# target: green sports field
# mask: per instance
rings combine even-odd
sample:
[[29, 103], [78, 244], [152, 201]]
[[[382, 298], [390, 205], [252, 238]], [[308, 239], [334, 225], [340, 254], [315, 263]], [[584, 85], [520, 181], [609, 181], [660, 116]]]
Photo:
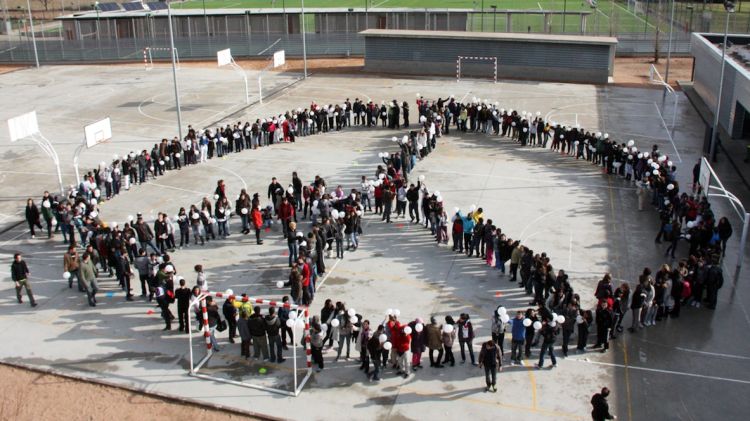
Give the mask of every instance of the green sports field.
[[[652, 22], [647, 22], [642, 16], [633, 14], [624, 7], [622, 2], [614, 2], [610, 0], [598, 0], [598, 8], [592, 8], [586, 0], [484, 0], [484, 14], [476, 13], [470, 19], [470, 30], [475, 31], [483, 30], [487, 32], [507, 30], [504, 15], [499, 13], [494, 17], [490, 6], [497, 5], [499, 10], [507, 9], [518, 10], [547, 10], [588, 11], [592, 12], [587, 21], [587, 33], [609, 34], [611, 29], [613, 33], [634, 32], [653, 32], [655, 28]], [[305, 0], [305, 8], [354, 8], [361, 9], [367, 7], [371, 9], [384, 8], [416, 8], [420, 9], [437, 8], [471, 9], [479, 12], [482, 7], [482, 0]], [[301, 6], [301, 0], [205, 0], [193, 0], [179, 4], [175, 4], [175, 8], [211, 9], [216, 8], [296, 8]], [[519, 15], [513, 15], [512, 32], [540, 32], [543, 25], [542, 15]], [[579, 17], [570, 15], [565, 18], [564, 32], [575, 33], [579, 32]], [[563, 17], [553, 15], [551, 23], [553, 33], [563, 32]]]

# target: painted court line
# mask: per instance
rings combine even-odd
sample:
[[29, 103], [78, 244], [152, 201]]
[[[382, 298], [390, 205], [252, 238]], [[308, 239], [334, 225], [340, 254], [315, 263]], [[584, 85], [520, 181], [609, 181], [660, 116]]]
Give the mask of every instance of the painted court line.
[[720, 357], [737, 359], [750, 360], [750, 357], [729, 354], [717, 353], [702, 351], [689, 349], [685, 348], [677, 347], [675, 349], [680, 351], [687, 352], [697, 353], [705, 355], [715, 356]]
[[315, 287], [316, 292], [321, 289], [327, 279], [334, 271], [338, 265], [342, 260], [338, 258], [336, 262], [326, 274], [318, 285], [316, 285], [316, 289]]
[[656, 102], [652, 102], [652, 103], [655, 107], [662, 122], [662, 124], [666, 132], [667, 132], [668, 138], [674, 148], [677, 160], [678, 163], [682, 163], [682, 160], [676, 145], [673, 140], [671, 133], [668, 127]]
[[613, 363], [599, 362], [572, 358], [569, 360], [598, 365], [621, 368], [632, 370], [636, 370], [659, 373], [692, 377], [704, 379], [730, 382], [744, 384], [750, 384], [750, 380], [733, 379], [724, 377], [704, 375], [694, 373], [680, 372], [676, 371], [659, 369], [627, 365]]

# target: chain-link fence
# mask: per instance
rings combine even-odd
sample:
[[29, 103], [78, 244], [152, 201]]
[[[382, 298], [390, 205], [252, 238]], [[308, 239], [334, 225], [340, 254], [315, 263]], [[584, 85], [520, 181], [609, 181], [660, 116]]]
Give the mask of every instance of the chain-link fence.
[[[307, 53], [311, 56], [360, 56], [364, 54], [364, 40], [357, 32], [369, 28], [394, 29], [422, 29], [616, 36], [619, 41], [617, 55], [650, 55], [657, 48], [664, 53], [668, 47], [672, 3], [666, 0], [608, 0], [569, 7], [565, 13], [557, 10], [502, 11], [497, 9], [450, 12], [442, 15], [437, 12], [413, 10], [407, 15], [403, 12], [381, 12], [382, 18], [371, 11], [369, 18], [357, 12], [336, 16], [332, 14], [305, 14]], [[127, 20], [113, 17], [71, 21], [45, 20], [35, 12], [35, 32], [40, 62], [48, 63], [87, 61], [142, 61], [145, 47], [169, 47], [166, 19], [158, 16]], [[214, 59], [216, 51], [230, 47], [237, 58], [269, 55], [282, 48], [290, 58], [302, 55], [302, 42], [297, 17], [268, 22], [262, 31], [250, 20], [258, 17], [249, 14], [236, 16], [199, 16], [174, 18], [175, 44], [181, 59]], [[689, 54], [690, 31], [723, 32], [726, 14], [721, 4], [674, 2], [674, 11], [672, 52], [678, 54]], [[11, 18], [9, 31], [0, 37], [0, 63], [29, 63], [34, 61], [30, 25], [21, 12]], [[736, 13], [729, 15], [730, 32], [747, 32], [750, 28], [750, 13], [741, 11], [741, 3]], [[151, 51], [154, 59], [168, 59], [168, 51]], [[282, 19], [279, 14], [271, 19]], [[55, 16], [54, 11], [45, 16]]]

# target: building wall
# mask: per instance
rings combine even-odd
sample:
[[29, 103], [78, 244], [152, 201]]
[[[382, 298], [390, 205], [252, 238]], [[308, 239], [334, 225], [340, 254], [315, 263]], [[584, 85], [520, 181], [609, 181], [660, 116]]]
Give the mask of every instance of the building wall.
[[[530, 42], [519, 40], [482, 40], [454, 38], [449, 36], [444, 38], [380, 37], [365, 35], [365, 70], [372, 72], [449, 76], [456, 76], [456, 61], [458, 56], [498, 57], [498, 78], [514, 78], [569, 82], [606, 83], [611, 73], [615, 46], [583, 43], [537, 42]], [[462, 64], [461, 72], [463, 76], [480, 77], [492, 77], [492, 62], [475, 62], [467, 61]]]
[[[709, 40], [700, 34], [693, 33], [691, 44], [691, 52], [695, 59], [694, 68], [694, 88], [712, 112], [715, 111], [720, 81], [721, 67], [721, 51], [711, 46], [711, 41], [717, 42], [723, 42], [723, 36], [708, 36]], [[719, 124], [734, 138], [741, 136], [740, 119], [735, 119], [740, 113], [736, 106], [738, 102], [750, 111], [750, 78], [746, 77], [748, 73], [740, 71], [730, 59], [725, 66], [724, 86], [722, 90], [721, 107], [719, 115]], [[734, 37], [737, 42], [741, 42], [740, 38], [745, 38], [745, 43], [750, 42], [750, 37], [729, 36], [730, 42]]]

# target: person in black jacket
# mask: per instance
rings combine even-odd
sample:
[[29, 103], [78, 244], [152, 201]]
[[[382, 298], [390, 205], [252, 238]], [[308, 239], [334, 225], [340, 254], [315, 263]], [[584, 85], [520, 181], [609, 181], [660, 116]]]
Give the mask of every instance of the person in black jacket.
[[14, 256], [14, 260], [11, 266], [11, 276], [15, 286], [17, 299], [19, 304], [23, 303], [21, 294], [21, 290], [25, 287], [30, 303], [31, 307], [36, 307], [37, 305], [36, 301], [35, 301], [31, 287], [28, 281], [28, 277], [30, 273], [26, 264], [23, 260], [20, 253], [16, 253]]
[[602, 352], [606, 352], [609, 347], [608, 340], [609, 342], [609, 330], [613, 327], [614, 316], [612, 312], [608, 307], [607, 300], [602, 300], [596, 312], [597, 341], [594, 348], [600, 348], [603, 346]]
[[230, 294], [223, 304], [222, 309], [223, 314], [228, 326], [229, 330], [229, 342], [234, 344], [234, 337], [236, 336], [237, 326], [237, 317], [238, 311], [234, 304], [235, 300], [234, 295]]
[[268, 314], [265, 319], [266, 329], [270, 350], [270, 362], [283, 363], [285, 360], [282, 355], [282, 343], [280, 334], [281, 322], [279, 317], [277, 316], [275, 307], [270, 307]]
[[616, 417], [610, 414], [607, 399], [610, 393], [609, 388], [605, 387], [601, 389], [601, 393], [597, 393], [593, 395], [590, 402], [593, 407], [591, 414], [593, 421], [601, 421], [613, 419], [616, 419]]
[[253, 358], [258, 358], [262, 355], [264, 360], [268, 360], [269, 356], [268, 342], [266, 335], [266, 324], [260, 312], [261, 310], [259, 306], [256, 306], [252, 315], [248, 320], [248, 326], [252, 339], [254, 351]]
[[30, 231], [32, 239], [36, 238], [35, 237], [35, 226], [40, 229], [42, 229], [40, 222], [40, 213], [37, 207], [34, 203], [33, 199], [29, 198], [27, 201], [27, 205], [25, 211], [25, 215]]

